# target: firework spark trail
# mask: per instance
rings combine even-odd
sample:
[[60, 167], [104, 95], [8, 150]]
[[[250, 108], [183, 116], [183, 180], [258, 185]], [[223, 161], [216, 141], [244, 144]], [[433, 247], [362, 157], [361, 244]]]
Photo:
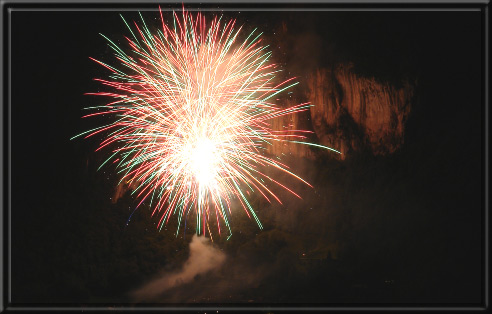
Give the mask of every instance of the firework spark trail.
[[152, 34], [141, 15], [141, 26], [134, 22], [133, 29], [122, 16], [132, 36], [125, 38], [131, 48], [128, 54], [103, 34], [121, 65], [119, 69], [91, 58], [111, 71], [110, 80], [95, 79], [113, 91], [88, 94], [112, 97], [114, 101], [97, 109], [105, 109], [83, 117], [111, 114], [117, 118], [115, 122], [77, 135], [88, 137], [104, 132], [109, 132], [97, 150], [114, 145], [113, 153], [101, 166], [113, 159], [124, 181], [138, 183], [135, 192], [140, 199], [138, 206], [148, 198], [154, 209], [152, 214], [163, 213], [159, 222], [159, 229], [174, 215], [178, 216], [178, 232], [183, 218], [190, 211], [196, 212], [198, 233], [205, 233], [213, 214], [220, 234], [221, 221], [230, 230], [231, 201], [237, 198], [249, 217], [253, 217], [261, 229], [261, 224], [243, 190], [258, 191], [270, 202], [272, 198], [281, 201], [267, 185], [272, 182], [297, 195], [286, 186], [260, 171], [260, 167], [274, 167], [310, 185], [289, 170], [287, 166], [261, 153], [273, 141], [288, 141], [321, 147], [301, 140], [305, 138], [303, 130], [273, 131], [268, 123], [273, 119], [307, 110], [310, 105], [306, 103], [282, 109], [270, 101], [274, 96], [295, 85], [293, 78], [276, 85], [274, 78], [278, 71], [277, 66], [269, 61], [271, 54], [261, 43], [260, 35], [255, 29], [244, 41], [239, 42], [241, 27], [235, 30], [235, 20], [224, 22], [216, 16], [208, 26], [204, 16], [199, 13], [194, 16], [184, 10], [180, 19], [174, 12], [173, 28], [168, 26], [161, 15], [162, 28]]

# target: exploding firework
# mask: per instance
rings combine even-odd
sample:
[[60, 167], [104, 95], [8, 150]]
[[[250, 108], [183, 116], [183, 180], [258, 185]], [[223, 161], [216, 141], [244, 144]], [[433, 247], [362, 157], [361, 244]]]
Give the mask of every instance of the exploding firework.
[[305, 131], [276, 131], [271, 129], [271, 120], [284, 115], [294, 114], [309, 108], [307, 103], [285, 108], [272, 103], [273, 97], [296, 84], [292, 79], [277, 83], [275, 77], [280, 70], [270, 61], [271, 53], [261, 42], [260, 34], [255, 30], [240, 42], [241, 27], [235, 29], [235, 20], [223, 22], [221, 17], [215, 17], [208, 25], [203, 14], [192, 15], [184, 10], [181, 17], [174, 13], [172, 27], [166, 24], [160, 10], [162, 24], [152, 33], [140, 14], [141, 24], [134, 23], [133, 28], [123, 19], [132, 36], [126, 38], [130, 48], [127, 52], [105, 36], [120, 65], [117, 67], [92, 59], [112, 71], [108, 79], [95, 79], [112, 90], [90, 94], [111, 97], [112, 101], [105, 106], [88, 108], [99, 110], [85, 116], [115, 115], [115, 122], [77, 135], [88, 137], [105, 132], [107, 136], [97, 150], [107, 147], [114, 147], [111, 155], [101, 166], [112, 160], [124, 181], [136, 184], [135, 192], [141, 203], [148, 199], [154, 214], [161, 214], [158, 226], [162, 227], [173, 215], [178, 217], [178, 229], [183, 219], [191, 212], [196, 213], [196, 231], [204, 235], [211, 219], [216, 220], [219, 233], [223, 224], [230, 230], [232, 200], [237, 200], [250, 218], [254, 218], [261, 229], [261, 223], [246, 196], [245, 191], [259, 192], [269, 201], [274, 200], [281, 202], [269, 186], [275, 184], [298, 196], [295, 192], [262, 171], [267, 167], [273, 167], [309, 185], [306, 181], [289, 170], [287, 166], [265, 155], [265, 147], [276, 141], [288, 141], [317, 146], [303, 141]]

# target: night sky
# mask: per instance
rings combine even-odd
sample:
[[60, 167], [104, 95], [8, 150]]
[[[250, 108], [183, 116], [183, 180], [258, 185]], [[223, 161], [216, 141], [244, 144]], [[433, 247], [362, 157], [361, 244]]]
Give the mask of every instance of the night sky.
[[[363, 150], [344, 161], [327, 158], [297, 161], [300, 173], [313, 183], [314, 189], [300, 189], [305, 201], [287, 198], [286, 205], [269, 205], [257, 199], [258, 214], [266, 228], [262, 230], [242, 212], [233, 219], [233, 235], [230, 240], [220, 239], [215, 243], [228, 257], [225, 265], [216, 273], [200, 275], [194, 281], [163, 296], [162, 303], [265, 304], [307, 304], [478, 305], [482, 303], [483, 154], [482, 14], [478, 11], [414, 11], [386, 12], [356, 11], [249, 11], [235, 9], [222, 12], [226, 18], [235, 18], [248, 29], [260, 28], [266, 40], [275, 41], [275, 32], [284, 22], [288, 27], [291, 44], [279, 49], [272, 47], [273, 54], [290, 74], [303, 78], [310, 71], [339, 62], [353, 62], [358, 73], [398, 85], [405, 79], [417, 82], [416, 98], [406, 128], [404, 144], [395, 154], [377, 157]], [[105, 98], [83, 95], [102, 89], [92, 78], [104, 78], [109, 72], [88, 58], [111, 62], [112, 54], [100, 32], [121, 44], [128, 32], [118, 13], [130, 20], [139, 18], [137, 12], [114, 9], [105, 11], [14, 11], [11, 15], [11, 202], [11, 291], [13, 304], [135, 304], [127, 294], [162, 272], [179, 269], [187, 258], [194, 227], [175, 236], [176, 222], [158, 232], [149, 207], [139, 208], [127, 226], [127, 219], [138, 202], [128, 193], [114, 205], [111, 201], [119, 178], [111, 165], [96, 171], [109, 152], [94, 152], [103, 137], [69, 140], [75, 135], [106, 122], [111, 118], [81, 119], [85, 107], [104, 104]], [[340, 255], [307, 263], [298, 258], [304, 252], [314, 252], [335, 243]], [[143, 12], [148, 24], [159, 23], [158, 12]], [[329, 200], [322, 204], [316, 200], [321, 190]], [[220, 10], [205, 13], [209, 17]]]

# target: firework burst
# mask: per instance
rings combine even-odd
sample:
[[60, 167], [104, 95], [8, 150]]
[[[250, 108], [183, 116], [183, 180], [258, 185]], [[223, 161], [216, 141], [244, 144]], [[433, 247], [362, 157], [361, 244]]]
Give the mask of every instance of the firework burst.
[[96, 79], [112, 91], [91, 94], [113, 98], [106, 106], [97, 107], [97, 112], [83, 116], [110, 115], [116, 117], [114, 122], [80, 134], [89, 137], [103, 132], [107, 135], [98, 148], [114, 147], [111, 155], [101, 166], [111, 160], [116, 164], [123, 181], [137, 183], [135, 191], [141, 203], [148, 199], [154, 214], [160, 213], [159, 229], [173, 216], [178, 217], [178, 230], [183, 218], [190, 212], [196, 213], [196, 233], [205, 233], [211, 219], [216, 220], [219, 233], [222, 225], [230, 229], [232, 200], [237, 200], [249, 216], [254, 218], [261, 229], [261, 223], [243, 191], [259, 192], [269, 201], [281, 201], [269, 187], [273, 183], [300, 197], [288, 187], [261, 171], [266, 167], [272, 167], [284, 172], [309, 185], [308, 183], [290, 171], [287, 166], [265, 155], [265, 147], [275, 141], [292, 141], [304, 144], [321, 146], [301, 141], [305, 138], [303, 130], [285, 132], [272, 130], [270, 120], [309, 109], [309, 103], [286, 108], [280, 107], [272, 102], [273, 97], [296, 84], [292, 79], [279, 83], [274, 79], [279, 70], [270, 60], [271, 54], [261, 43], [260, 34], [255, 30], [240, 42], [241, 27], [235, 29], [235, 19], [225, 22], [217, 16], [208, 25], [203, 14], [192, 15], [184, 10], [181, 17], [174, 13], [172, 27], [166, 24], [160, 10], [162, 25], [152, 33], [140, 14], [141, 24], [134, 23], [133, 28], [123, 19], [132, 36], [126, 38], [129, 48], [128, 53], [106, 37], [119, 63], [118, 68], [93, 59], [111, 71], [110, 79]]

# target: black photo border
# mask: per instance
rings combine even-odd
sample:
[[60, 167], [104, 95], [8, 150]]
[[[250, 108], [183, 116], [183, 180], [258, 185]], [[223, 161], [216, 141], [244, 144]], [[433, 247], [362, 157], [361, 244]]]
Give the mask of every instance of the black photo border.
[[[210, 2], [191, 1], [175, 2], [168, 1], [102, 0], [73, 1], [61, 0], [33, 1], [17, 0], [0, 0], [1, 12], [0, 34], [2, 43], [0, 89], [2, 104], [0, 111], [1, 120], [0, 135], [0, 143], [2, 147], [0, 175], [0, 198], [2, 202], [2, 212], [0, 216], [0, 247], [3, 257], [0, 261], [1, 272], [0, 299], [0, 312], [69, 311], [143, 311], [192, 312], [196, 313], [221, 311], [252, 311], [265, 313], [283, 311], [303, 312], [308, 311], [450, 311], [485, 311], [489, 309], [489, 198], [488, 194], [489, 188], [489, 62], [489, 1], [481, 0], [464, 1], [442, 0], [425, 1], [421, 0], [384, 1], [356, 0], [309, 0], [305, 1], [295, 0], [270, 0], [263, 2], [256, 0], [249, 1], [245, 0], [238, 1], [214, 0]], [[10, 258], [11, 204], [10, 194], [11, 190], [11, 128], [11, 105], [10, 90], [11, 86], [10, 49], [10, 15], [12, 11], [23, 10], [66, 10], [70, 11], [87, 10], [155, 10], [159, 3], [162, 8], [180, 10], [183, 6], [189, 10], [197, 9], [204, 10], [258, 8], [270, 10], [308, 9], [306, 10], [403, 11], [421, 10], [426, 11], [480, 11], [482, 20], [482, 133], [482, 235], [483, 239], [482, 256], [482, 304], [473, 306], [469, 304], [454, 305], [414, 304], [389, 305], [359, 304], [355, 306], [346, 306], [342, 304], [335, 304], [329, 307], [305, 304], [296, 306], [284, 305], [267, 305], [263, 306], [243, 304], [220, 306], [205, 304], [182, 305], [176, 304], [165, 306], [161, 304], [150, 304], [143, 306], [133, 307], [123, 304], [107, 304], [66, 306], [68, 304], [15, 304], [11, 302], [10, 276], [11, 262]]]

